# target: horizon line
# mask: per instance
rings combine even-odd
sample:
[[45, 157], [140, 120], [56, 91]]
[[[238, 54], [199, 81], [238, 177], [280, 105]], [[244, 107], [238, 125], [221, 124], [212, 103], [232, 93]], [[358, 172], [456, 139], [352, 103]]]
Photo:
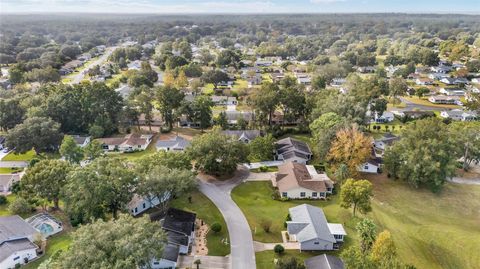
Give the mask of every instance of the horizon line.
[[0, 14], [9, 15], [13, 15], [46, 14], [53, 14], [57, 15], [66, 14], [82, 14], [89, 15], [87, 14], [104, 15], [318, 15], [341, 14], [347, 14], [368, 15], [377, 14], [422, 15], [480, 15], [480, 11], [463, 12], [439, 11], [416, 11], [412, 12], [398, 11], [367, 12], [197, 12], [199, 13], [191, 12], [153, 12], [100, 12], [80, 11], [76, 12], [70, 11], [55, 11], [51, 12], [39, 11], [11, 12], [0, 11]]

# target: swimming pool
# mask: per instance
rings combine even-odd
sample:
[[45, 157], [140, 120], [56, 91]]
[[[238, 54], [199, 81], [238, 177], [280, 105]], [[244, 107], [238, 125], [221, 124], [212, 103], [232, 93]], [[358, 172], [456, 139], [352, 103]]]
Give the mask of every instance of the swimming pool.
[[57, 233], [58, 233], [63, 230], [62, 223], [48, 213], [40, 213], [38, 214], [33, 216], [25, 220], [31, 225], [31, 226], [39, 231], [42, 235], [42, 236], [46, 238]]
[[43, 235], [48, 236], [54, 233], [54, 229], [53, 226], [47, 223], [42, 223], [42, 224], [37, 227], [37, 228]]

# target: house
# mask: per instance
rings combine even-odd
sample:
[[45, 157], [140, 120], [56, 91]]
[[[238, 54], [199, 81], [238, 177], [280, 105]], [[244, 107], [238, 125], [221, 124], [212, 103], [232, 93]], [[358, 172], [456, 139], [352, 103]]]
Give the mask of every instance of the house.
[[336, 250], [343, 243], [345, 235], [347, 235], [342, 224], [328, 223], [324, 213], [321, 208], [305, 204], [303, 204], [289, 209], [291, 221], [287, 221], [287, 230], [290, 241], [299, 242], [301, 251], [326, 250]]
[[327, 195], [332, 193], [334, 186], [333, 181], [324, 173], [318, 173], [314, 166], [291, 162], [287, 162], [287, 163], [280, 165], [277, 173], [276, 173], [272, 183], [278, 190], [281, 197], [292, 199], [325, 199]]
[[379, 139], [375, 139], [373, 144], [375, 149], [378, 149], [383, 151], [388, 147], [392, 145], [392, 144], [400, 139], [401, 138], [390, 133], [388, 133], [383, 136], [383, 137]]
[[281, 160], [287, 162], [296, 162], [306, 164], [312, 157], [312, 153], [308, 145], [304, 142], [289, 137], [279, 140], [275, 144], [275, 160]]
[[273, 65], [273, 62], [269, 60], [256, 60], [255, 62], [255, 66], [260, 67], [268, 67]]
[[247, 79], [248, 87], [250, 88], [256, 85], [260, 85], [261, 84], [263, 80], [261, 74], [255, 74], [255, 75], [248, 78]]
[[129, 70], [140, 70], [141, 68], [141, 62], [140, 60], [136, 60], [134, 61], [133, 61], [127, 64], [128, 71]]
[[374, 73], [376, 70], [377, 69], [373, 66], [365, 66], [363, 67], [358, 67], [357, 70], [359, 73], [367, 74], [365, 73]]
[[459, 101], [460, 103], [460, 99], [458, 97], [452, 96], [431, 96], [427, 99], [432, 103], [437, 104], [446, 104], [453, 105], [458, 104]]
[[474, 78], [470, 81], [473, 83], [477, 83], [480, 84], [480, 77], [478, 78]]
[[153, 135], [147, 134], [140, 134], [133, 133], [122, 137], [102, 138], [98, 139], [102, 144], [102, 148], [106, 151], [112, 151], [129, 152], [145, 150], [151, 142]]
[[452, 69], [452, 67], [451, 66], [443, 65], [438, 65], [440, 66], [432, 67], [431, 66], [431, 70], [436, 73], [441, 73], [445, 74], [449, 73]]
[[127, 85], [124, 85], [114, 90], [124, 99], [127, 99], [129, 95], [133, 92], [134, 89], [131, 87]]
[[164, 246], [164, 251], [163, 249], [162, 257], [159, 259], [153, 259], [150, 263], [151, 268], [154, 269], [170, 269], [177, 268], [177, 263], [179, 255], [179, 247], [171, 244], [168, 244]]
[[460, 88], [442, 88], [438, 91], [441, 93], [448, 96], [465, 96], [465, 90]]
[[218, 96], [214, 95], [215, 96], [211, 96], [211, 98], [212, 102], [216, 105], [224, 105], [222, 106], [229, 105], [237, 105], [238, 103], [237, 98], [235, 97], [222, 96]]
[[360, 172], [367, 173], [372, 173], [374, 174], [381, 173], [382, 161], [382, 159], [380, 158], [372, 158], [363, 164], [359, 166], [357, 170]]
[[223, 133], [237, 140], [246, 144], [250, 143], [251, 141], [260, 136], [261, 136], [261, 132], [258, 130], [225, 130], [227, 131], [223, 131]]
[[[140, 195], [135, 194], [127, 205], [128, 210], [132, 216], [136, 216], [141, 214], [149, 209], [154, 207], [160, 204], [160, 200], [156, 197], [151, 199], [146, 199], [145, 197], [141, 197]], [[166, 194], [165, 199], [167, 199], [170, 197]]]
[[460, 109], [454, 109], [452, 110], [447, 110], [441, 111], [440, 116], [444, 118], [448, 118], [453, 120], [462, 121], [473, 121], [477, 119], [478, 118], [477, 115], [474, 111], [464, 111]]
[[90, 136], [72, 135], [72, 137], [77, 145], [78, 146], [82, 148], [89, 144], [91, 140], [91, 138]]
[[250, 111], [236, 111], [228, 110], [224, 112], [227, 118], [227, 122], [231, 125], [234, 125], [238, 123], [238, 119], [242, 118], [244, 121], [248, 123], [252, 121], [254, 117], [254, 113]]
[[417, 78], [415, 81], [416, 85], [423, 85], [421, 86], [433, 85], [433, 80], [429, 78]]
[[469, 81], [465, 78], [455, 78], [445, 77], [440, 80], [440, 81], [448, 85], [465, 84], [469, 84]]
[[448, 78], [449, 76], [449, 75], [442, 73], [430, 73], [428, 77], [433, 80], [440, 80], [444, 78]]
[[0, 174], [0, 195], [6, 195], [10, 193], [11, 188], [15, 182], [19, 182], [21, 177], [21, 174]]
[[344, 78], [334, 78], [330, 84], [330, 86], [335, 87], [340, 87], [344, 84], [346, 83], [346, 79]]
[[375, 113], [373, 122], [380, 123], [385, 123], [392, 122], [394, 119], [394, 114], [392, 112], [384, 111], [382, 115], [380, 117], [376, 111]]
[[338, 257], [325, 254], [324, 254], [312, 257], [305, 260], [304, 263], [306, 269], [345, 269], [345, 267], [343, 261], [339, 258]]
[[184, 211], [179, 209], [169, 208], [166, 214], [161, 221], [162, 227], [165, 232], [166, 232], [168, 244], [171, 245], [178, 246], [180, 254], [188, 254], [191, 250], [194, 243], [195, 237], [195, 228], [196, 214], [191, 212]]
[[305, 86], [311, 85], [312, 81], [312, 79], [308, 76], [304, 77], [298, 77], [297, 79], [297, 83], [303, 85], [307, 85]]
[[0, 268], [16, 268], [17, 264], [20, 265], [25, 264], [36, 258], [38, 246], [32, 242], [41, 237], [40, 232], [34, 228], [23, 219], [17, 215], [13, 216], [4, 216], [0, 217]]
[[180, 136], [176, 135], [176, 136], [171, 138], [165, 139], [160, 139], [157, 141], [156, 146], [157, 150], [170, 151], [183, 151], [188, 147], [190, 146], [190, 141], [189, 141], [184, 138]]

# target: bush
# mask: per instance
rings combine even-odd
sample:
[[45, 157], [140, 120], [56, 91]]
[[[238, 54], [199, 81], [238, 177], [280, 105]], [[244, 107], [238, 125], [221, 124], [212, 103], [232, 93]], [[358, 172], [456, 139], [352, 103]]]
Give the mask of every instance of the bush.
[[262, 221], [261, 222], [261, 226], [263, 230], [267, 233], [270, 233], [270, 228], [271, 230], [272, 221], [270, 220], [266, 220], [266, 219]]
[[0, 195], [0, 205], [8, 204], [6, 203], [8, 202], [6, 196], [2, 195]]
[[259, 168], [260, 172], [267, 172], [268, 171], [268, 167], [266, 166], [260, 166]]
[[222, 228], [221, 224], [217, 223], [213, 223], [211, 227], [211, 230], [216, 233], [219, 233], [222, 229]]
[[25, 214], [31, 212], [32, 208], [30, 204], [23, 198], [20, 197], [15, 200], [9, 205], [8, 210], [13, 214]]
[[284, 253], [285, 250], [283, 246], [279, 244], [278, 244], [274, 246], [274, 252], [280, 255]]

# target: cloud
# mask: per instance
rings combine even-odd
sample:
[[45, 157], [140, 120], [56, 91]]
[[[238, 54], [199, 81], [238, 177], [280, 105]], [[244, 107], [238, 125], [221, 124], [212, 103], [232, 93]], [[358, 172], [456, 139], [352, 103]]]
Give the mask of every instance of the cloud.
[[347, 0], [310, 0], [310, 2], [316, 4], [329, 3], [344, 2]]

